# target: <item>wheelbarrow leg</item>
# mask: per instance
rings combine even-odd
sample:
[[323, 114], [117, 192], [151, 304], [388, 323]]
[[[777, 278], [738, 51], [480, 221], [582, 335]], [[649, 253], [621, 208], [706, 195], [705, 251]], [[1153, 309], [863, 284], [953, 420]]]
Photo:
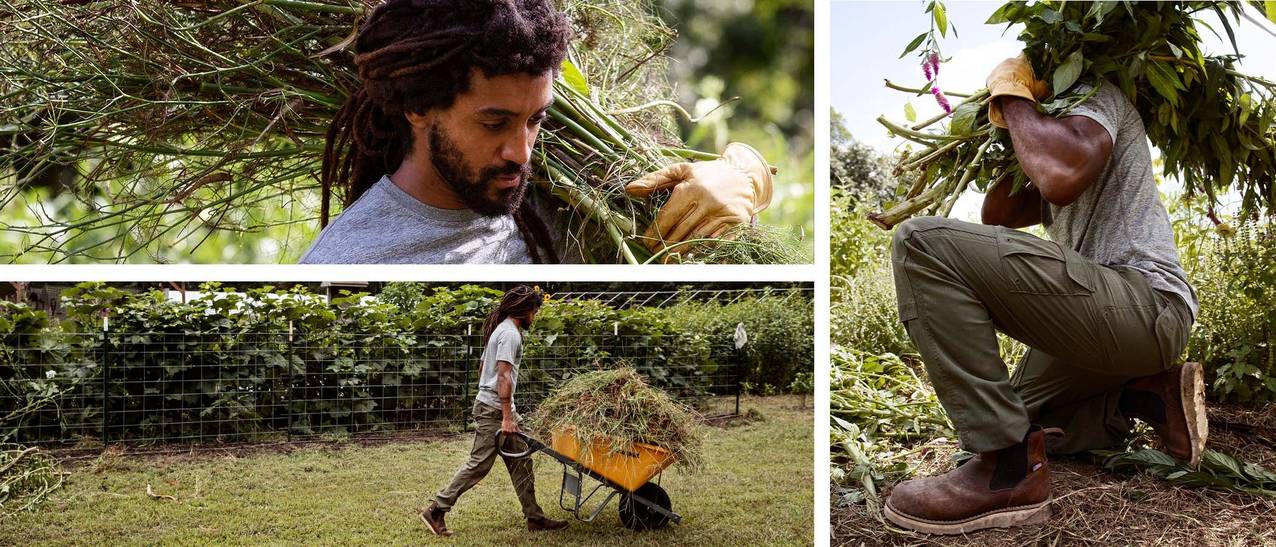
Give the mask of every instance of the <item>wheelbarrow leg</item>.
[[[587, 495], [583, 493], [583, 475], [578, 469], [574, 475], [571, 467], [564, 465], [564, 470], [562, 484], [560, 491], [560, 508], [570, 512], [579, 520], [586, 523], [591, 522], [597, 518], [612, 499], [621, 493], [613, 489], [597, 506], [592, 512], [588, 512], [587, 516], [582, 516], [581, 511], [591, 498], [603, 488], [609, 488], [607, 484], [600, 483], [590, 490]], [[566, 505], [565, 500], [568, 494], [572, 496], [573, 502], [571, 508]]]

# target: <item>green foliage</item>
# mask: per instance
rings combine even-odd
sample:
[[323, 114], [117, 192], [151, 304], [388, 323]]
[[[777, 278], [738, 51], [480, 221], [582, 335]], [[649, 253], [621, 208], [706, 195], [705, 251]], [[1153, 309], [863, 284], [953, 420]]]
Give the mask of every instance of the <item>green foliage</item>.
[[837, 484], [856, 485], [855, 501], [865, 501], [876, 506], [879, 482], [907, 477], [911, 472], [907, 446], [939, 436], [953, 436], [953, 428], [928, 383], [915, 371], [916, 361], [908, 362], [893, 353], [876, 354], [835, 346], [831, 354], [830, 403], [832, 423], [830, 438], [832, 468], [831, 479]]
[[1114, 472], [1131, 473], [1142, 471], [1174, 485], [1190, 488], [1210, 488], [1235, 491], [1276, 498], [1276, 473], [1259, 465], [1242, 461], [1230, 455], [1212, 450], [1206, 450], [1202, 455], [1200, 467], [1194, 468], [1158, 450], [1145, 448], [1132, 451], [1118, 451], [1096, 450], [1091, 453], [1102, 458], [1103, 467]]
[[[457, 422], [462, 418], [476, 373], [482, 321], [501, 296], [501, 291], [470, 285], [419, 295], [411, 309], [361, 293], [344, 292], [329, 302], [300, 285], [286, 291], [265, 287], [236, 292], [211, 282], [201, 286], [202, 296], [185, 303], [168, 300], [158, 291], [134, 294], [100, 283], [85, 283], [63, 292], [64, 321], [50, 326], [46, 317], [21, 305], [0, 303], [0, 355], [9, 366], [1, 367], [0, 439], [41, 440], [100, 435], [104, 426], [109, 440], [196, 438], [250, 439], [285, 431], [298, 434], [347, 433], [388, 429], [399, 423]], [[681, 398], [732, 392], [737, 373], [779, 386], [789, 385], [797, 371], [812, 369], [812, 310], [809, 302], [778, 304], [779, 298], [758, 296], [725, 306], [698, 308], [705, 315], [719, 310], [725, 318], [690, 322], [679, 316], [689, 308], [612, 308], [594, 300], [548, 301], [526, 337], [519, 404], [531, 409], [550, 388], [576, 375], [624, 359], [653, 384]], [[751, 315], [750, 345], [743, 353], [730, 349], [735, 323]], [[104, 401], [110, 419], [103, 425]]]
[[[1241, 73], [1234, 67], [1241, 53], [1209, 56], [1202, 53], [1200, 27], [1214, 31], [1200, 15], [1217, 15], [1235, 49], [1231, 26], [1247, 8], [1244, 2], [1006, 2], [991, 15], [988, 24], [1024, 25], [1018, 37], [1038, 77], [1054, 86], [1039, 108], [1049, 116], [1063, 116], [1103, 85], [1116, 85], [1131, 101], [1142, 119], [1151, 143], [1161, 151], [1165, 170], [1183, 182], [1189, 194], [1203, 194], [1213, 203], [1231, 189], [1241, 195], [1243, 212], [1276, 211], [1276, 193], [1273, 186], [1276, 160], [1276, 83]], [[1008, 133], [987, 122], [988, 92], [982, 89], [957, 106], [949, 127], [923, 132], [942, 117], [908, 127], [878, 118], [893, 133], [921, 145], [919, 152], [901, 160], [898, 170], [919, 178], [902, 194], [906, 200], [873, 217], [886, 228], [919, 211], [945, 215], [970, 184], [984, 192], [1003, 179], [1021, 189], [1027, 180], [1014, 155]], [[905, 53], [927, 44], [921, 56], [938, 55], [935, 18], [930, 33], [919, 36]], [[925, 92], [931, 83], [920, 89], [894, 88], [911, 92]]]
[[425, 297], [425, 290], [426, 284], [417, 282], [392, 282], [386, 284], [376, 296], [377, 300], [392, 304], [401, 311], [409, 311], [415, 309], [417, 303]]
[[879, 229], [866, 219], [866, 214], [873, 205], [864, 202], [854, 194], [835, 187], [831, 193], [830, 207], [830, 273], [835, 280], [854, 277], [865, 270], [878, 268], [890, 264], [890, 234]]
[[[716, 301], [687, 301], [666, 309], [665, 315], [676, 331], [714, 333], [707, 342], [712, 353], [711, 360], [716, 363], [739, 362], [741, 381], [760, 386], [769, 385], [781, 390], [790, 384], [795, 374], [811, 370], [814, 356], [814, 310], [811, 300], [799, 295], [792, 295], [782, 298], [763, 291], [755, 296], [747, 296], [725, 305]], [[731, 340], [739, 324], [744, 326], [749, 341], [742, 350], [735, 350]]]
[[1231, 236], [1214, 236], [1201, 246], [1207, 251], [1191, 263], [1193, 272], [1191, 277], [1200, 305], [1200, 312], [1186, 351], [1186, 359], [1200, 362], [1205, 366], [1213, 396], [1222, 400], [1258, 405], [1276, 401], [1276, 308], [1272, 304], [1276, 299], [1276, 222], [1242, 221]]

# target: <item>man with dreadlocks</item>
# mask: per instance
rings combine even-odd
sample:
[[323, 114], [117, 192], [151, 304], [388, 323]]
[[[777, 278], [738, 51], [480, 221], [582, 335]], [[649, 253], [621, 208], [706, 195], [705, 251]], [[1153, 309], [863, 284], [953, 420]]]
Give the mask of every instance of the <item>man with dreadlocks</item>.
[[[449, 484], [437, 493], [434, 501], [420, 514], [420, 518], [436, 535], [451, 535], [445, 524], [445, 516], [460, 496], [478, 483], [490, 470], [498, 453], [496, 435], [498, 431], [511, 434], [518, 431], [518, 418], [513, 401], [522, 351], [522, 331], [529, 327], [544, 300], [543, 293], [537, 288], [519, 285], [505, 293], [496, 309], [489, 314], [483, 325], [483, 350], [480, 363], [478, 392], [472, 412], [475, 423], [475, 438], [469, 459], [458, 470]], [[535, 498], [533, 466], [530, 456], [512, 457], [501, 454], [509, 473], [527, 522], [528, 530], [535, 531], [560, 529], [567, 527], [567, 522], [547, 518]], [[510, 438], [511, 443], [523, 442]], [[526, 445], [516, 450], [525, 451]]]
[[[373, 11], [357, 32], [355, 47], [360, 83], [329, 126], [322, 171], [322, 218], [326, 227], [300, 261], [304, 263], [553, 263], [562, 261], [548, 226], [540, 217], [528, 191], [532, 150], [553, 99], [552, 85], [567, 50], [572, 31], [565, 15], [554, 7], [552, 0], [390, 0]], [[670, 187], [672, 191], [648, 235], [654, 244], [717, 236], [732, 226], [750, 221], [770, 203], [772, 176], [765, 159], [753, 148], [737, 143], [728, 146], [720, 160], [675, 164], [632, 183], [626, 190], [641, 197]], [[345, 211], [328, 226], [330, 193], [343, 187]]]

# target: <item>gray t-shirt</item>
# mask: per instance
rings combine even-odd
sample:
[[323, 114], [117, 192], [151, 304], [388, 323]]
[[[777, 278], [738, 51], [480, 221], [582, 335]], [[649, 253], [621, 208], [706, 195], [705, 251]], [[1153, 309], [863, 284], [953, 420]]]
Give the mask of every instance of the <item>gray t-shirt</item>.
[[[1073, 110], [1070, 114], [1090, 118], [1104, 127], [1113, 140], [1112, 155], [1098, 181], [1087, 189], [1074, 203], [1061, 207], [1043, 201], [1043, 223], [1050, 238], [1103, 265], [1136, 269], [1147, 278], [1154, 289], [1176, 294], [1188, 304], [1194, 320], [1198, 312], [1197, 300], [1179, 260], [1169, 216], [1160, 200], [1153, 173], [1147, 136], [1141, 119], [1134, 106], [1115, 85], [1104, 81], [1096, 93]], [[1086, 92], [1092, 88], [1080, 83], [1077, 89]]]
[[508, 215], [485, 217], [469, 209], [453, 210], [436, 208], [419, 201], [394, 184], [388, 177], [382, 177], [320, 233], [299, 263], [325, 264], [373, 263], [378, 264], [489, 263], [531, 263], [532, 259], [512, 217]]
[[[512, 318], [507, 318], [496, 326], [483, 350], [481, 357], [482, 368], [480, 375], [477, 401], [497, 409], [502, 407], [497, 393], [498, 361], [506, 361], [512, 365], [511, 382], [511, 399], [516, 390], [522, 349], [522, 336]], [[511, 410], [514, 406], [511, 400]]]

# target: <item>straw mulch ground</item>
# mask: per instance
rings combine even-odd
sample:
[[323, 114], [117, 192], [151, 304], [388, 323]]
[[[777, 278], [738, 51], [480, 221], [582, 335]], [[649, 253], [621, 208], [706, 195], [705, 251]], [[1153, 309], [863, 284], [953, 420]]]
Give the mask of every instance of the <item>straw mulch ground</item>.
[[[1046, 524], [1010, 530], [989, 530], [962, 536], [945, 537], [903, 533], [880, 522], [863, 504], [842, 504], [836, 486], [831, 494], [831, 529], [833, 545], [965, 545], [984, 547], [1054, 545], [1180, 545], [1205, 546], [1276, 545], [1276, 499], [1212, 490], [1181, 488], [1144, 475], [1128, 477], [1115, 475], [1083, 459], [1052, 460], [1053, 519]], [[1210, 409], [1211, 427], [1210, 447], [1271, 469], [1276, 469], [1276, 404], [1260, 411], [1221, 406]], [[938, 474], [950, 468], [950, 456], [956, 447], [942, 445], [927, 453], [920, 475]]]

